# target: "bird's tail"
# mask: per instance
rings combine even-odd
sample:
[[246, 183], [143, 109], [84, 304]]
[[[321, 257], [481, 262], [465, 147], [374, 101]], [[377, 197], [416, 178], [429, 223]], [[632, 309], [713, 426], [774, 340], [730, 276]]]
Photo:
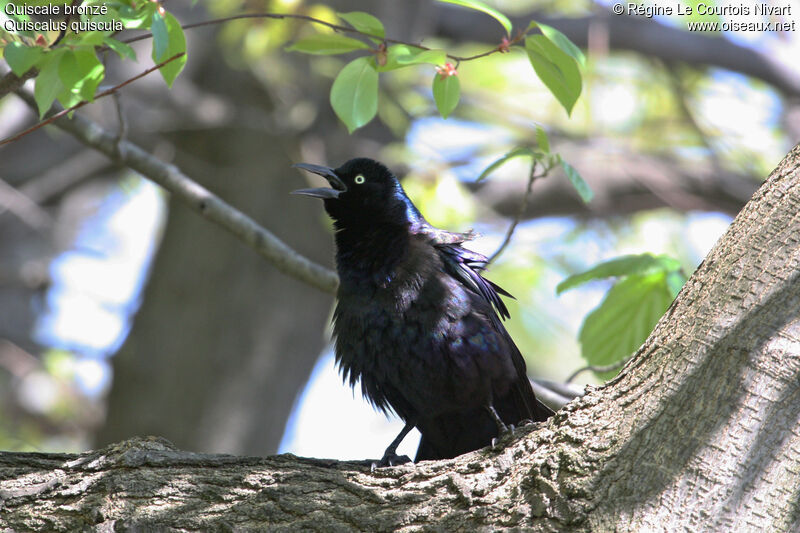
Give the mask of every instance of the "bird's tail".
[[519, 382], [512, 387], [511, 396], [513, 400], [513, 405], [503, 406], [496, 406], [503, 420], [506, 421], [507, 417], [518, 420], [528, 419], [535, 422], [543, 422], [555, 413], [537, 398], [527, 377], [524, 377], [525, 382]]
[[[418, 420], [417, 426], [422, 434], [415, 461], [445, 459], [454, 457], [489, 445], [494, 437], [498, 436], [497, 427], [484, 406], [455, 413], [450, 413], [431, 419]], [[543, 422], [555, 413], [536, 398], [526, 376], [525, 381], [516, 383], [505, 397], [495, 399], [494, 406], [500, 417], [507, 424], [517, 425], [525, 419], [535, 422]]]
[[481, 448], [490, 444], [492, 439], [497, 436], [497, 427], [484, 407], [479, 407], [458, 412], [450, 413], [427, 419], [421, 419], [417, 421], [417, 427], [422, 435], [415, 460], [417, 462], [423, 460], [434, 460], [451, 458]]

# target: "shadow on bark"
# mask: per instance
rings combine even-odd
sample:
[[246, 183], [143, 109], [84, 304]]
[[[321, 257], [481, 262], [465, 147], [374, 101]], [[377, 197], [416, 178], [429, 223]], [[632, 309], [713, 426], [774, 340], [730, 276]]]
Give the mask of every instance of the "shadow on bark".
[[[733, 422], [739, 409], [753, 408], [742, 401], [753, 392], [752, 378], [754, 374], [752, 354], [765, 351], [765, 344], [774, 339], [775, 334], [798, 319], [800, 296], [794, 291], [776, 291], [759, 305], [752, 306], [726, 335], [717, 341], [711, 339], [701, 361], [682, 381], [667, 400], [658, 400], [661, 408], [649, 417], [650, 421], [635, 429], [612, 460], [606, 464], [594, 478], [592, 492], [596, 494], [612, 490], [598, 499], [608, 504], [613, 502], [615, 513], [632, 513], [645, 502], [662, 494], [666, 487], [686, 474], [689, 464], [708, 444], [715, 441], [714, 435]], [[800, 379], [787, 368], [780, 395], [766, 400], [759, 406], [763, 416], [756, 436], [737, 465], [740, 477], [735, 491], [716, 503], [732, 510], [736, 509], [758, 478], [776, 458], [770, 451], [780, 450], [792, 436], [791, 429], [776, 430], [776, 426], [793, 417], [787, 413], [800, 413]], [[700, 401], [687, 404], [686, 399], [701, 398], [700, 391], [719, 384], [713, 399], [716, 406], [710, 407]], [[800, 273], [795, 273], [785, 286], [796, 286], [800, 281]], [[792, 516], [797, 516], [800, 506], [794, 497]], [[675, 428], [675, 420], [685, 423], [684, 428]], [[627, 481], [623, 486], [616, 481], [623, 475]], [[755, 428], [739, 427], [741, 431], [748, 433]], [[625, 379], [622, 375], [608, 385]], [[672, 353], [669, 357], [680, 357], [681, 353]], [[689, 345], [685, 350], [691, 354], [693, 348]], [[653, 468], [641, 468], [648, 464]], [[752, 342], [742, 344], [745, 339]]]

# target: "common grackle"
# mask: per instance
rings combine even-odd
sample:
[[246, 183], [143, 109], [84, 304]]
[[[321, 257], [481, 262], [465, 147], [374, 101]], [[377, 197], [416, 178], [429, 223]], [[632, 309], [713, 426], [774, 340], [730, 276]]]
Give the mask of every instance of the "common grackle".
[[537, 400], [526, 375], [525, 361], [500, 320], [510, 315], [499, 295], [511, 295], [481, 275], [487, 257], [461, 247], [472, 236], [444, 231], [430, 225], [406, 195], [398, 180], [382, 163], [358, 157], [335, 169], [302, 163], [294, 166], [323, 176], [332, 187], [297, 190], [293, 193], [324, 199], [325, 210], [334, 221], [337, 269], [339, 274], [338, 303], [334, 314], [335, 354], [344, 378], [352, 387], [360, 380], [363, 395], [380, 411], [394, 410], [405, 422], [405, 428], [387, 448], [380, 465], [392, 465], [408, 459], [396, 455], [397, 446], [411, 429], [417, 426], [422, 436], [415, 461], [450, 458], [488, 445], [509, 426], [525, 420], [545, 421], [553, 412]]

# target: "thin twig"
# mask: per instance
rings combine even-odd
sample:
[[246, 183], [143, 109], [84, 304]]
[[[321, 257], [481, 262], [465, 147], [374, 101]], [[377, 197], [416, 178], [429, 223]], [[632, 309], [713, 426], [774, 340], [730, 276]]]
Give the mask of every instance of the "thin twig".
[[[182, 25], [181, 28], [185, 30], [211, 25], [219, 24], [233, 20], [259, 18], [288, 19], [304, 20], [313, 23], [323, 25], [337, 31], [355, 34], [389, 43], [407, 45], [423, 50], [430, 50], [430, 48], [420, 44], [394, 39], [382, 37], [378, 35], [368, 33], [349, 27], [335, 24], [306, 15], [271, 13], [251, 13], [249, 14], [242, 14]], [[482, 58], [497, 53], [503, 53], [508, 52], [509, 46], [516, 44], [526, 37], [527, 32], [520, 32], [509, 41], [504, 42], [488, 51], [470, 56], [459, 56], [447, 54], [448, 58], [457, 62], [456, 67], [462, 61], [468, 61]], [[22, 76], [18, 78], [12, 73], [8, 73], [0, 82], [0, 97], [15, 91], [28, 79], [35, 77], [38, 73], [38, 69], [32, 68]], [[120, 41], [128, 44], [139, 41], [152, 38], [152, 32]], [[107, 45], [96, 49], [100, 52], [111, 50]], [[54, 44], [61, 40], [60, 36]]]
[[[292, 19], [301, 20], [325, 26], [339, 32], [354, 34], [388, 43], [408, 45], [423, 50], [430, 50], [430, 48], [420, 44], [388, 38], [358, 30], [354, 28], [331, 23], [311, 16], [298, 14], [264, 13], [248, 13], [182, 25], [181, 28], [185, 30], [211, 25], [219, 24], [234, 20], [260, 18], [283, 19]], [[507, 46], [502, 44], [485, 52], [471, 56], [459, 56], [447, 54], [447, 57], [457, 62], [473, 60], [506, 50]], [[128, 44], [153, 37], [151, 33], [130, 38], [122, 41]], [[524, 38], [525, 33], [520, 33], [507, 44], [515, 44]]]
[[[27, 182], [19, 186], [19, 191], [38, 204], [42, 205], [56, 198], [82, 181], [90, 178], [97, 172], [109, 167], [109, 163], [104, 156], [92, 149], [86, 148], [47, 171], [34, 177], [30, 175]], [[4, 210], [0, 208], [0, 215]]]
[[603, 366], [590, 365], [580, 368], [571, 374], [564, 383], [570, 383], [580, 374], [586, 371], [592, 371], [596, 373], [604, 373], [619, 369], [625, 365], [630, 360], [630, 356], [615, 363]]
[[114, 102], [118, 121], [118, 128], [115, 145], [116, 144], [117, 151], [120, 157], [124, 154], [121, 153], [121, 142], [127, 139], [128, 126], [126, 118], [122, 108], [121, 96], [119, 92], [114, 92], [112, 97]]
[[50, 47], [56, 46], [65, 37], [72, 18], [76, 7], [80, 4], [82, 0], [73, 0], [70, 6], [70, 11], [64, 23], [63, 28], [59, 33], [58, 37], [54, 40]]
[[487, 266], [495, 261], [503, 252], [510, 242], [515, 230], [526, 210], [532, 190], [533, 183], [537, 178], [542, 177], [547, 174], [536, 175], [536, 168], [538, 163], [535, 159], [532, 163], [526, 190], [525, 194], [515, 217], [507, 230], [503, 242], [487, 261]]
[[585, 387], [558, 383], [539, 379], [530, 379], [531, 383], [537, 398], [555, 411], [559, 410], [572, 400], [585, 394]]
[[[0, 146], [10, 143], [42, 127], [71, 112], [88, 104], [88, 101], [82, 101], [74, 105], [57, 113], [14, 136], [0, 141]], [[164, 61], [121, 83], [107, 90], [95, 95], [94, 100], [110, 95], [121, 88], [159, 69], [168, 63], [185, 55], [185, 52], [181, 52]]]
[[20, 220], [33, 229], [41, 232], [52, 225], [52, 218], [33, 200], [1, 178], [0, 179], [0, 212], [7, 210], [17, 216]]

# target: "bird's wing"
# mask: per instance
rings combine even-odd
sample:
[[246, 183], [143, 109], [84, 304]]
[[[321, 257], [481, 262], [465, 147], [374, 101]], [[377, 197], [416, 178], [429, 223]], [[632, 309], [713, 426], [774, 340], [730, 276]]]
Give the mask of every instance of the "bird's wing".
[[[439, 252], [447, 271], [469, 289], [483, 298], [496, 312], [503, 319], [510, 317], [509, 311], [500, 297], [502, 295], [514, 298], [509, 293], [494, 283], [484, 278], [481, 274], [487, 264], [487, 258], [483, 255], [460, 246], [464, 239], [463, 235], [442, 232], [444, 236], [435, 235], [434, 245]], [[460, 235], [460, 241], [453, 238]]]
[[514, 297], [497, 285], [481, 276], [481, 272], [486, 268], [487, 258], [483, 255], [460, 246], [469, 236], [456, 234], [437, 230], [434, 240], [435, 246], [439, 251], [448, 272], [490, 305], [497, 313], [491, 313], [490, 320], [505, 339], [508, 346], [511, 359], [518, 377], [511, 390], [511, 395], [504, 400], [505, 405], [498, 406], [504, 419], [511, 423], [516, 423], [525, 417], [535, 421], [544, 421], [554, 413], [537, 399], [528, 380], [523, 356], [498, 318], [507, 318], [511, 315], [499, 295]]

